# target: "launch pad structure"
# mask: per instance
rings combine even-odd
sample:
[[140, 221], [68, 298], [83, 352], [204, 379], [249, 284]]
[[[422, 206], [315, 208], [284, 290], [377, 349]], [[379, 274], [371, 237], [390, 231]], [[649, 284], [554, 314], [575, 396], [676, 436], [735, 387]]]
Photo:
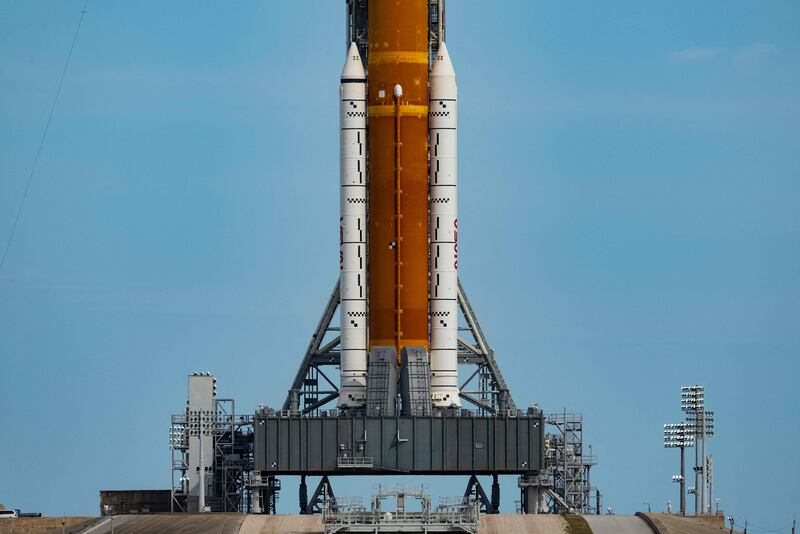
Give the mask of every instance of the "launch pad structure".
[[[544, 469], [544, 417], [539, 409], [518, 410], [456, 272], [456, 105], [455, 78], [445, 46], [444, 0], [414, 0], [397, 7], [390, 3], [349, 0], [346, 4], [348, 58], [342, 76], [342, 277], [336, 284], [280, 410], [261, 409], [254, 419], [254, 467], [262, 479], [299, 474], [301, 512], [320, 511], [320, 495], [332, 493], [330, 477], [364, 475], [460, 475], [469, 477], [467, 490], [488, 514], [499, 512], [499, 475], [532, 476]], [[310, 500], [305, 480], [308, 476], [322, 477]], [[488, 495], [476, 476], [491, 475], [494, 481]], [[419, 46], [420, 20], [427, 28], [428, 40]], [[470, 367], [460, 385], [456, 365]], [[525, 488], [538, 502], [540, 487]], [[426, 82], [430, 70], [430, 105]], [[369, 322], [369, 349], [364, 346]], [[424, 308], [418, 313], [421, 289]]]
[[[455, 73], [445, 41], [445, 0], [345, 0], [347, 55], [340, 84], [340, 274], [280, 409], [263, 406], [253, 415], [238, 415], [232, 400], [216, 398], [216, 380], [207, 372], [189, 376], [189, 399], [184, 414], [173, 417], [170, 435], [173, 477], [172, 505], [175, 511], [231, 511], [276, 514], [281, 476], [300, 476], [298, 503], [301, 514], [322, 513], [337, 506], [332, 477], [369, 475], [460, 476], [468, 478], [461, 506], [488, 514], [500, 513], [500, 475], [518, 476], [520, 513], [600, 513], [599, 492], [596, 507], [590, 501], [589, 471], [595, 460], [583, 455], [582, 418], [546, 415], [535, 405], [521, 411], [516, 404], [457, 273], [457, 94]], [[493, 477], [488, 493], [478, 476]], [[308, 477], [319, 480], [309, 496]], [[556, 430], [546, 436], [547, 422]]]

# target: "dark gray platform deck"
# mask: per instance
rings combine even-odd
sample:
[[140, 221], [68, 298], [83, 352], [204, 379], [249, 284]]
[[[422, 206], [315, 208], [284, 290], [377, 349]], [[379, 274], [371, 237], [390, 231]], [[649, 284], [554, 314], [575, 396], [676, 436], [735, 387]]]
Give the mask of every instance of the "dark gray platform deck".
[[269, 475], [338, 475], [411, 474], [523, 474], [538, 470], [543, 466], [543, 423], [541, 415], [521, 415], [514, 417], [431, 416], [361, 417], [307, 417], [258, 414], [255, 420], [255, 469]]

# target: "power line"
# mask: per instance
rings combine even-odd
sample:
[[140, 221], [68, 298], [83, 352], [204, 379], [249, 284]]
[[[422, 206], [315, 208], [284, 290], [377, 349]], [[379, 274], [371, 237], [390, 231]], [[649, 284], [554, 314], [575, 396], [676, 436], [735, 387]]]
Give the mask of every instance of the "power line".
[[75, 30], [63, 70], [60, 77], [57, 88], [46, 122], [23, 193], [16, 214], [0, 263], [0, 271], [1, 273], [8, 255], [29, 191], [49, 129], [54, 113], [62, 88], [65, 77], [69, 67], [82, 22], [87, 11], [88, 0], [84, 0], [84, 3], [78, 23]]

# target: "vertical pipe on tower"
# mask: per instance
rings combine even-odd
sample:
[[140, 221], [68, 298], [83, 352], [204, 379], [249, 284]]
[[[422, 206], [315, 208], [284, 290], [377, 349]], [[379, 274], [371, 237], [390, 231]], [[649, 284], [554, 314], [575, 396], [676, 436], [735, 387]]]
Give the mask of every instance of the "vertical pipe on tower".
[[706, 501], [707, 483], [708, 481], [707, 476], [706, 463], [707, 459], [706, 452], [706, 436], [705, 432], [706, 428], [705, 414], [704, 407], [700, 413], [701, 435], [702, 439], [701, 464], [701, 478], [702, 482], [701, 489], [701, 498], [700, 498], [702, 514], [706, 514], [708, 513]]
[[363, 407], [366, 399], [367, 351], [367, 193], [366, 76], [356, 43], [350, 45], [341, 78], [340, 95], [340, 336], [341, 340], [340, 383], [338, 406], [343, 409], [353, 409]]
[[694, 469], [695, 475], [695, 486], [694, 490], [695, 504], [695, 516], [701, 515], [702, 511], [700, 495], [702, 485], [701, 480], [701, 469], [700, 465], [701, 461], [700, 457], [701, 453], [701, 446], [700, 442], [702, 438], [697, 432], [697, 422], [695, 421], [695, 465]]
[[680, 448], [680, 480], [679, 484], [680, 498], [680, 515], [685, 517], [686, 513], [686, 496], [685, 473], [685, 446], [682, 444]]
[[439, 407], [460, 406], [457, 364], [458, 334], [457, 223], [457, 91], [455, 74], [445, 42], [441, 41], [430, 75], [429, 119], [430, 155], [429, 179], [430, 231], [430, 342], [431, 392], [434, 405]]

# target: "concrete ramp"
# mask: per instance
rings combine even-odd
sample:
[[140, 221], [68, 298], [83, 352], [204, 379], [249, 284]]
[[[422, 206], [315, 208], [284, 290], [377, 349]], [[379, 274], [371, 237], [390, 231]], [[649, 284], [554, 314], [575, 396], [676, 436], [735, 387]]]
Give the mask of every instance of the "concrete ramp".
[[566, 523], [560, 516], [552, 515], [521, 515], [499, 514], [497, 515], [485, 515], [480, 518], [479, 529], [479, 534], [507, 534], [511, 533], [530, 534], [566, 534]]
[[[246, 516], [239, 514], [206, 514], [170, 513], [166, 514], [128, 515], [117, 516], [113, 517], [114, 534], [237, 534]], [[111, 521], [107, 520], [101, 524], [84, 531], [88, 534], [111, 534]]]
[[4, 519], [0, 520], [0, 534], [61, 534], [62, 530], [66, 534], [71, 534], [79, 531], [82, 527], [93, 519], [89, 517], [41, 517], [39, 518], [26, 518]]
[[723, 516], [689, 517], [684, 517], [666, 514], [645, 514], [651, 519], [658, 530], [658, 534], [719, 534], [725, 529]]
[[274, 534], [323, 533], [324, 530], [320, 516], [306, 515], [274, 515], [270, 516], [262, 515], [248, 515], [244, 521], [239, 532], [241, 534]]
[[591, 529], [593, 534], [655, 534], [650, 527], [643, 519], [635, 516], [625, 516], [607, 515], [603, 516], [595, 515], [583, 516]]

